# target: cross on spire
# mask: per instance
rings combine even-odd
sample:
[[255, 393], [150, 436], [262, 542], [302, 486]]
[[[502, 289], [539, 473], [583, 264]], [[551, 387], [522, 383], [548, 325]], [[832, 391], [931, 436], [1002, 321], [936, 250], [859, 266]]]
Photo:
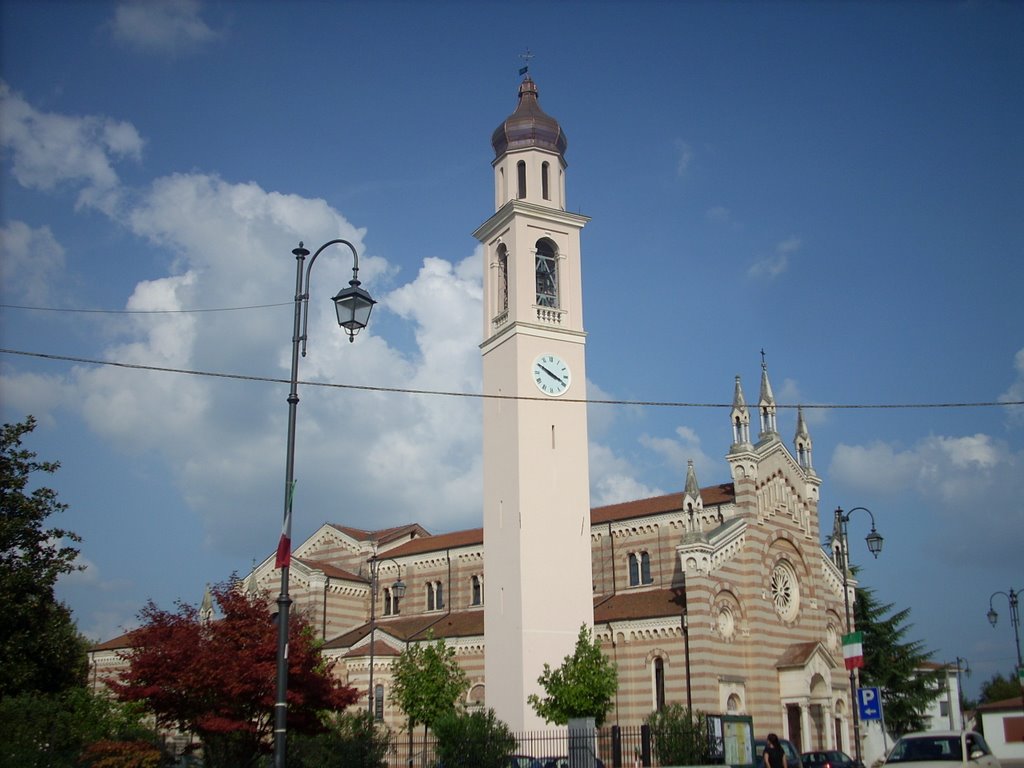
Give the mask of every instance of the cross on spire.
[[530, 60], [535, 56], [531, 53], [529, 48], [527, 48], [524, 54], [519, 54], [519, 58], [520, 58], [525, 62], [524, 66], [519, 69], [519, 75], [525, 75], [528, 73]]

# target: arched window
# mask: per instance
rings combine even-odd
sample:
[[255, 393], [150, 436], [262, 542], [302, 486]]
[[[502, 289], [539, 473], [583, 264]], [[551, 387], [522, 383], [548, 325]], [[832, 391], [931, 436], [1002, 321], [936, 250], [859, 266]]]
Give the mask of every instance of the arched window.
[[430, 611], [440, 610], [444, 608], [443, 585], [439, 580], [435, 582], [428, 582], [426, 586], [427, 610]]
[[543, 199], [548, 200], [550, 199], [549, 183], [549, 163], [546, 161], [542, 163], [541, 171], [542, 189], [542, 195]]
[[471, 605], [478, 606], [482, 604], [482, 585], [479, 576], [475, 575], [471, 577]]
[[628, 557], [629, 569], [629, 586], [635, 586], [649, 584], [653, 582], [651, 574], [649, 553], [645, 552], [629, 553]]
[[384, 717], [384, 685], [376, 685], [374, 695], [374, 718], [379, 721], [382, 721]]
[[397, 595], [395, 595], [391, 588], [385, 588], [383, 592], [384, 615], [394, 615], [399, 613], [399, 599]]
[[536, 305], [544, 307], [559, 308], [558, 291], [557, 256], [551, 243], [545, 239], [537, 242], [536, 253]]
[[653, 668], [653, 676], [655, 709], [660, 712], [665, 708], [665, 677], [664, 662], [663, 658], [659, 656], [654, 659]]
[[497, 256], [498, 273], [497, 280], [497, 304], [499, 312], [508, 311], [508, 254], [506, 246], [503, 244], [499, 246]]
[[526, 165], [525, 161], [521, 160], [517, 163], [517, 173], [518, 191], [517, 196], [520, 200], [526, 198], [527, 194], [527, 186]]

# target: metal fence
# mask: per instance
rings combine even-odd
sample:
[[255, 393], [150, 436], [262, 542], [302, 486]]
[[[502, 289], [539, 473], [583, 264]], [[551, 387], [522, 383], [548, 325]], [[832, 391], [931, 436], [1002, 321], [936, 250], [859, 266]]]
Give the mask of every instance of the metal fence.
[[[569, 756], [573, 755], [572, 765], [600, 768], [653, 768], [650, 729], [647, 725], [625, 727], [609, 726], [584, 732], [562, 728], [514, 733], [518, 744], [516, 755], [538, 759], [542, 768], [569, 768]], [[414, 733], [394, 734], [388, 759], [390, 768], [433, 768], [437, 765], [435, 737], [419, 728]], [[538, 768], [530, 760], [519, 760], [517, 765], [510, 762], [510, 768]]]

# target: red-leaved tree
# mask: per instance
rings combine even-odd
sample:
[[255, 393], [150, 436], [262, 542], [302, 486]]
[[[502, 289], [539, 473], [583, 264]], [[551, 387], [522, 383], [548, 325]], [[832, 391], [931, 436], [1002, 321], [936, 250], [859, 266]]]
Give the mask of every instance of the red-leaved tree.
[[[139, 614], [144, 624], [131, 635], [133, 648], [124, 655], [130, 666], [111, 687], [122, 701], [143, 701], [161, 725], [195, 733], [203, 745], [205, 764], [211, 768], [249, 766], [270, 749], [276, 691], [277, 626], [267, 608], [266, 595], [248, 595], [235, 580], [211, 589], [222, 616], [205, 622], [196, 607], [179, 602], [176, 612], [161, 610], [151, 601]], [[288, 671], [288, 730], [310, 734], [323, 730], [318, 712], [343, 709], [356, 700], [357, 692], [334, 677], [314, 641], [313, 631], [301, 615], [292, 614], [289, 626]]]

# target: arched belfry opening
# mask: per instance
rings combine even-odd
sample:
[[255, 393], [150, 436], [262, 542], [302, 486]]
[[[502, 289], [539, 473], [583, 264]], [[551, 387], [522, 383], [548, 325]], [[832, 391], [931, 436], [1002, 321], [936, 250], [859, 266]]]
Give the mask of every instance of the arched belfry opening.
[[558, 282], [558, 254], [555, 246], [550, 240], [542, 239], [536, 243], [535, 271], [536, 275], [536, 302], [537, 306], [555, 309], [559, 308]]

